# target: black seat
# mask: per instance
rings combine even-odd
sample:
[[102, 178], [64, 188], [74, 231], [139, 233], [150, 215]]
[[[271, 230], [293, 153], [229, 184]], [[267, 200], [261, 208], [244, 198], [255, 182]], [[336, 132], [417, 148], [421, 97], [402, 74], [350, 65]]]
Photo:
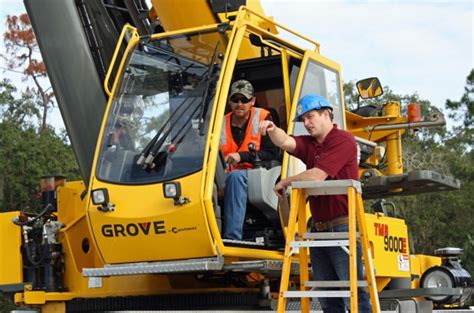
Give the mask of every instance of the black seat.
[[268, 108], [265, 110], [269, 111], [270, 114], [273, 122], [277, 127], [280, 127], [280, 120], [279, 115], [276, 109], [274, 108]]
[[215, 180], [218, 190], [222, 190], [225, 186], [225, 182], [228, 174], [226, 171], [226, 166], [222, 152], [223, 151], [219, 151], [219, 153], [216, 166]]

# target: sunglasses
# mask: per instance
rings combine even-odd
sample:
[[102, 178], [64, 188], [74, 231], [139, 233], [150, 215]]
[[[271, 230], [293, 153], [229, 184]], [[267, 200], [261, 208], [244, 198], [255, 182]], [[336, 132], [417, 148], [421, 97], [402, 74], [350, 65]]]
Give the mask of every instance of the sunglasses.
[[246, 97], [238, 96], [234, 95], [236, 96], [232, 96], [230, 99], [231, 102], [236, 103], [240, 102], [245, 104], [250, 102], [252, 99], [253, 98], [247, 99]]

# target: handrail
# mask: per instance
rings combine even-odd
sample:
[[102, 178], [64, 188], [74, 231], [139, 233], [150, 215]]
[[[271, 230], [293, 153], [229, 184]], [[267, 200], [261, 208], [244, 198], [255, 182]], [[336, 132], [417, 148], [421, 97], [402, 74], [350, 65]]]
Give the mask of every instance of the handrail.
[[240, 8], [240, 10], [244, 10], [251, 14], [252, 14], [270, 23], [275, 25], [296, 36], [314, 45], [315, 45], [316, 49], [315, 49], [318, 53], [320, 50], [320, 45], [318, 42], [314, 41], [309, 38], [298, 33], [266, 17], [244, 6]]
[[379, 131], [392, 130], [415, 129], [423, 127], [430, 127], [445, 126], [446, 122], [443, 115], [440, 113], [433, 113], [428, 121], [412, 122], [401, 123], [391, 124], [382, 124], [365, 127], [363, 130], [367, 132]]
[[353, 187], [357, 193], [361, 194], [362, 190], [360, 181], [349, 179], [342, 180], [336, 180], [314, 181], [296, 181], [291, 184], [292, 188], [297, 189], [304, 189], [306, 193], [306, 196], [315, 195], [340, 195], [347, 194], [347, 188]]
[[117, 44], [113, 55], [109, 66], [104, 80], [104, 84], [103, 86], [105, 91], [109, 97], [111, 96], [111, 92], [108, 86], [109, 80], [113, 69], [115, 64], [116, 59], [120, 50], [121, 45], [126, 33], [129, 31], [133, 33], [131, 34], [138, 37], [138, 33], [136, 28], [128, 24], [126, 24], [122, 30], [122, 31], [117, 42]]

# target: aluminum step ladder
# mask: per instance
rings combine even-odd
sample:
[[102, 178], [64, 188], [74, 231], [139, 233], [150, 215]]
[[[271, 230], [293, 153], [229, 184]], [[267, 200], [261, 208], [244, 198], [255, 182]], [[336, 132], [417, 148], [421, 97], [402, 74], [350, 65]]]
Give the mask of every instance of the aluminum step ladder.
[[[350, 297], [350, 309], [352, 313], [358, 312], [358, 287], [368, 287], [372, 306], [372, 312], [380, 313], [380, 305], [376, 287], [372, 256], [369, 246], [362, 199], [360, 182], [353, 180], [334, 180], [321, 182], [311, 181], [293, 182], [292, 187], [294, 191], [289, 216], [278, 303], [278, 312], [285, 312], [288, 298], [301, 298], [301, 312], [309, 312], [310, 305], [309, 298], [316, 297]], [[339, 195], [346, 193], [348, 197], [349, 225], [349, 233], [307, 233], [306, 197], [310, 196], [323, 195]], [[333, 247], [339, 246], [349, 252], [350, 276], [350, 281], [309, 281], [308, 247]], [[288, 291], [292, 258], [299, 259], [300, 276], [300, 291]], [[366, 281], [357, 281], [357, 260], [356, 239], [359, 234], [366, 273]], [[325, 290], [320, 288], [345, 288], [345, 290]], [[358, 224], [359, 233], [355, 232]], [[298, 252], [298, 257], [294, 256]]]

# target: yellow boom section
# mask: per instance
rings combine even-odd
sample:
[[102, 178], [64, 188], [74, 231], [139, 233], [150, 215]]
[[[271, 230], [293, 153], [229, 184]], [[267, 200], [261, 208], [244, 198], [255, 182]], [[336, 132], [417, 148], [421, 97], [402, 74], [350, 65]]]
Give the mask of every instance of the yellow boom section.
[[[151, 16], [159, 17], [160, 24], [167, 32], [206, 25], [210, 25], [227, 21], [231, 16], [235, 16], [237, 13], [237, 7], [230, 6], [227, 13], [217, 13], [214, 11], [221, 11], [223, 8], [218, 5], [211, 6], [210, 0], [152, 0], [153, 7], [150, 11]], [[262, 15], [265, 15], [259, 0], [245, 0], [245, 6], [253, 11]], [[217, 2], [225, 2], [223, 1], [214, 1]]]

